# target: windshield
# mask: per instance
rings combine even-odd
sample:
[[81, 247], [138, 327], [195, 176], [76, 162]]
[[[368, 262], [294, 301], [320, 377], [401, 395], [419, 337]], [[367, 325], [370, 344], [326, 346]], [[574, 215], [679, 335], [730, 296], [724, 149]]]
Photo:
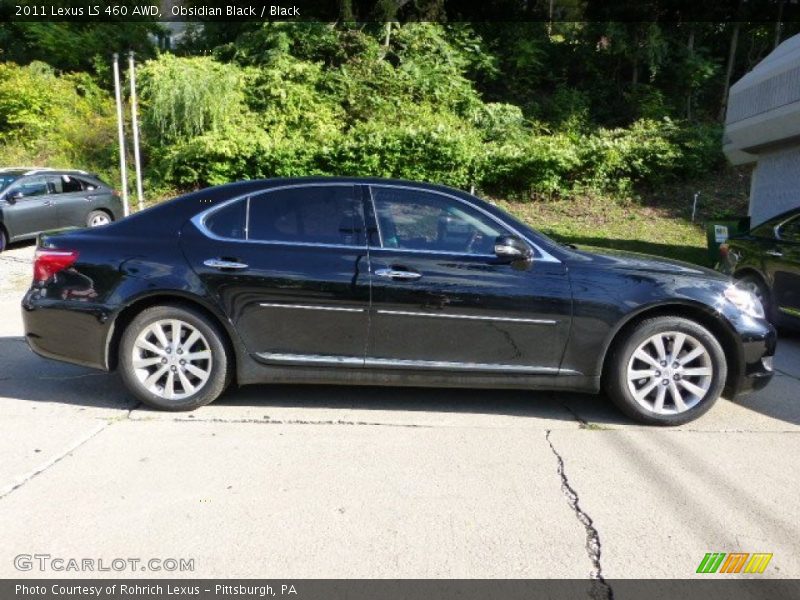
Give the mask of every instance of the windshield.
[[0, 192], [4, 190], [18, 178], [16, 176], [0, 174]]

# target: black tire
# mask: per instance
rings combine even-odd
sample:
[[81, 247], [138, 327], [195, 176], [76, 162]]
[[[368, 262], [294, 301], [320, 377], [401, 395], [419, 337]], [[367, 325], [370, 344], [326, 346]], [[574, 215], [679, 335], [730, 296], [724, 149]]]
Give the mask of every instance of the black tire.
[[[170, 411], [189, 411], [213, 402], [222, 394], [231, 381], [233, 374], [231, 354], [226, 345], [226, 337], [217, 324], [200, 312], [187, 306], [173, 305], [162, 305], [146, 309], [136, 316], [125, 329], [122, 335], [119, 351], [119, 365], [122, 378], [129, 391], [140, 401], [154, 408]], [[163, 320], [177, 320], [192, 327], [201, 333], [210, 351], [210, 373], [207, 379], [195, 392], [181, 399], [167, 399], [149, 390], [140, 379], [133, 365], [134, 355], [134, 347], [137, 337], [151, 325]], [[177, 366], [173, 365], [171, 369], [175, 371]]]
[[736, 277], [737, 285], [753, 292], [759, 299], [763, 307], [766, 318], [771, 322], [775, 323], [774, 315], [772, 313], [772, 304], [769, 289], [761, 277], [751, 273]]
[[[87, 227], [95, 227], [104, 225], [113, 222], [113, 217], [107, 212], [103, 210], [93, 210], [87, 215], [86, 224]], [[107, 222], [101, 224], [95, 223], [95, 219], [107, 219]]]
[[[705, 413], [716, 403], [724, 388], [727, 376], [727, 364], [724, 352], [717, 338], [705, 327], [693, 320], [675, 316], [662, 316], [644, 320], [623, 333], [624, 337], [616, 341], [608, 358], [604, 375], [604, 387], [611, 400], [628, 416], [641, 423], [667, 426], [684, 424], [697, 418]], [[628, 367], [634, 353], [640, 346], [653, 336], [672, 332], [681, 333], [690, 336], [705, 348], [712, 372], [708, 388], [697, 404], [684, 411], [671, 414], [663, 414], [648, 409], [635, 398], [628, 384]], [[659, 375], [651, 380], [660, 379], [660, 371], [655, 371]], [[658, 394], [658, 387], [653, 389]]]
[[0, 252], [2, 252], [6, 249], [8, 242], [8, 240], [4, 229], [1, 225], [0, 228]]

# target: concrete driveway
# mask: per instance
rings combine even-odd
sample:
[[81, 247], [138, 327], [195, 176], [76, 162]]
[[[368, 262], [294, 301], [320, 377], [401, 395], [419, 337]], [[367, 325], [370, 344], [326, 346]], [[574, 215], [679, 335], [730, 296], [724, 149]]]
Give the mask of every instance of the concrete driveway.
[[33, 249], [23, 245], [0, 256], [0, 519], [3, 523], [0, 576], [115, 576], [92, 572], [17, 571], [13, 561], [19, 554], [45, 554], [62, 559], [192, 559], [194, 571], [168, 572], [125, 568], [120, 576], [149, 576], [331, 578], [490, 578], [541, 577], [604, 578], [692, 577], [706, 552], [766, 552], [774, 555], [762, 577], [800, 579], [800, 337], [781, 339], [776, 364], [779, 372], [766, 390], [735, 402], [723, 400], [701, 420], [672, 430], [634, 426], [602, 397], [528, 392], [375, 388], [261, 386], [229, 391], [219, 402], [192, 413], [170, 414], [150, 411], [131, 401], [118, 377], [41, 359], [30, 352], [23, 339], [19, 303]]

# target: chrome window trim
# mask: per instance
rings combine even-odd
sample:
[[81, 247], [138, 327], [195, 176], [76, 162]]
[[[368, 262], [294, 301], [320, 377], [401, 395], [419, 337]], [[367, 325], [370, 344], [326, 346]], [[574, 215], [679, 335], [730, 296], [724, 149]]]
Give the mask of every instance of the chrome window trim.
[[389, 250], [397, 252], [404, 252], [454, 255], [468, 257], [483, 257], [490, 256], [496, 259], [495, 255], [461, 253], [455, 252], [403, 249], [405, 248], [385, 248], [382, 244], [383, 237], [380, 228], [380, 224], [377, 214], [377, 210], [371, 189], [381, 187], [385, 188], [400, 189], [437, 194], [457, 201], [479, 212], [509, 232], [519, 237], [528, 243], [534, 250], [536, 255], [532, 258], [541, 262], [548, 262], [561, 263], [561, 261], [540, 247], [526, 236], [498, 217], [465, 199], [443, 191], [407, 185], [376, 183], [363, 183], [368, 187], [370, 200], [379, 234], [382, 250]]
[[218, 241], [244, 243], [255, 243], [267, 245], [348, 249], [366, 251], [367, 246], [366, 239], [364, 245], [353, 245], [312, 242], [300, 242], [273, 240], [266, 240], [250, 239], [249, 235], [244, 239], [229, 238], [216, 235], [208, 229], [205, 223], [208, 216], [238, 201], [246, 200], [248, 204], [246, 208], [246, 222], [249, 227], [249, 203], [252, 196], [290, 189], [309, 187], [330, 187], [335, 186], [357, 188], [359, 184], [340, 182], [324, 182], [320, 183], [309, 183], [289, 184], [281, 186], [267, 188], [242, 194], [202, 211], [194, 216], [190, 220], [200, 231], [204, 236]]
[[539, 375], [578, 374], [574, 371], [561, 369], [554, 367], [537, 367], [525, 365], [516, 365], [488, 363], [476, 363], [396, 359], [369, 357], [363, 358], [359, 357], [332, 355], [309, 355], [282, 353], [262, 352], [255, 355], [263, 360], [283, 363], [294, 362], [313, 364], [344, 365], [366, 367], [406, 367], [439, 370], [471, 371], [517, 373]]
[[796, 220], [800, 221], [800, 215], [794, 215], [784, 220], [778, 224], [774, 228], [774, 236], [776, 240], [792, 244], [798, 243], [792, 240], [787, 240], [782, 237], [780, 231], [787, 225], [791, 223]]
[[387, 310], [379, 309], [376, 314], [404, 316], [411, 316], [467, 320], [520, 323], [527, 323], [545, 325], [556, 325], [558, 321], [550, 319], [516, 318], [517, 317], [498, 317], [457, 314], [443, 314], [395, 310]]
[[265, 303], [260, 303], [260, 307], [271, 308], [280, 308], [289, 309], [308, 310], [327, 311], [336, 312], [363, 313], [367, 310], [363, 308], [340, 307], [330, 306], [306, 305], [296, 304]]
[[[203, 235], [217, 241], [299, 247], [309, 247], [332, 248], [369, 251], [379, 250], [420, 254], [450, 255], [455, 257], [496, 258], [493, 254], [469, 254], [438, 251], [386, 248], [382, 246], [382, 236], [372, 193], [372, 187], [385, 187], [432, 193], [456, 200], [476, 210], [527, 242], [535, 251], [534, 259], [541, 262], [561, 263], [562, 261], [545, 251], [528, 237], [487, 211], [460, 197], [437, 190], [405, 185], [362, 182], [357, 183], [343, 182], [322, 182], [318, 183], [300, 183], [266, 188], [242, 194], [200, 212], [190, 219]], [[289, 189], [322, 186], [366, 187], [369, 195], [369, 200], [372, 206], [381, 247], [369, 246], [365, 235], [365, 245], [354, 245], [266, 240], [227, 238], [213, 234], [204, 223], [207, 217], [229, 205], [246, 198], [248, 202], [251, 196]]]

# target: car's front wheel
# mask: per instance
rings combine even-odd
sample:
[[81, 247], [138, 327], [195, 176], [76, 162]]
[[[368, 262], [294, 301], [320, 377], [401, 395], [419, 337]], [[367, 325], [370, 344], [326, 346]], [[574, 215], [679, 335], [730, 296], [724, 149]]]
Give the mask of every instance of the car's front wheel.
[[202, 313], [188, 307], [167, 305], [148, 308], [136, 316], [125, 329], [122, 336], [119, 355], [121, 375], [130, 392], [142, 402], [155, 408], [172, 411], [191, 410], [212, 402], [224, 391], [231, 379], [231, 362], [220, 328]]
[[713, 333], [699, 323], [685, 318], [662, 316], [644, 320], [631, 329], [625, 338], [616, 345], [609, 358], [609, 367], [605, 374], [605, 388], [610, 397], [623, 412], [638, 421], [650, 424], [677, 425], [696, 419], [710, 409], [722, 393], [727, 375], [727, 366], [724, 351]]

